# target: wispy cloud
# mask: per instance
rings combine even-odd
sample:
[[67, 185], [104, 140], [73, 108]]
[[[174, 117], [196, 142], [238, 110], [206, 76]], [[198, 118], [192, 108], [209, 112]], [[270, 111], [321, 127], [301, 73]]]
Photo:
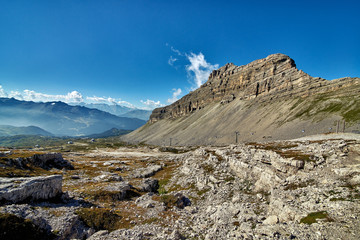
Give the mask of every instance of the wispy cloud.
[[183, 92], [182, 91], [180, 88], [176, 89], [175, 88], [171, 91], [173, 91], [172, 96], [172, 98], [170, 98], [166, 101], [171, 104], [172, 103], [178, 100], [179, 95]]
[[174, 56], [170, 56], [169, 60], [168, 58], [168, 63], [170, 66], [174, 66], [174, 63], [179, 59], [172, 57]]
[[[175, 67], [174, 65], [175, 61], [179, 61], [178, 57], [179, 58], [185, 60], [190, 63], [186, 65], [185, 64], [185, 69], [187, 72], [189, 78], [192, 85], [190, 90], [194, 90], [198, 88], [204, 83], [207, 81], [208, 77], [213, 70], [218, 68], [220, 66], [217, 64], [212, 64], [206, 61], [204, 54], [200, 52], [200, 53], [197, 54], [192, 52], [188, 53], [182, 52], [167, 43], [166, 46], [169, 47], [172, 52], [176, 53], [176, 54], [178, 58], [171, 56], [170, 57], [168, 61], [169, 65]], [[177, 65], [176, 70], [178, 67]]]
[[42, 93], [41, 93], [31, 90], [26, 89], [21, 92], [17, 91], [10, 91], [10, 93], [7, 93], [0, 85], [0, 96], [3, 97], [14, 98], [20, 100], [30, 101], [41, 102], [58, 101], [62, 101], [68, 103], [79, 103], [83, 102], [83, 98], [82, 94], [77, 91], [73, 91], [68, 93], [65, 95], [53, 95]]
[[83, 98], [82, 94], [77, 91], [73, 91], [68, 93], [65, 95], [53, 95], [36, 92], [32, 90], [24, 90], [23, 93], [16, 92], [16, 96], [18, 97], [22, 96], [23, 100], [30, 101], [40, 101], [44, 102], [53, 101], [62, 101], [68, 103], [79, 103], [83, 102]]
[[14, 91], [6, 92], [0, 84], [0, 97], [4, 97], [13, 98], [20, 100], [39, 102], [45, 102], [60, 101], [71, 104], [77, 104], [85, 102], [88, 103], [98, 103], [113, 104], [126, 106], [132, 108], [136, 107], [132, 104], [123, 100], [110, 97], [99, 97], [95, 96], [91, 97], [84, 97], [80, 92], [76, 91], [69, 92], [65, 95], [54, 95], [42, 93], [27, 89], [20, 92], [18, 91]]
[[116, 105], [124, 105], [131, 108], [135, 108], [136, 107], [132, 104], [126, 101], [120, 100], [122, 99], [117, 99], [110, 97], [100, 97], [94, 96], [92, 97], [86, 97], [86, 100], [91, 103], [102, 103]]
[[172, 46], [170, 47], [171, 51], [172, 51], [178, 55], [180, 56], [184, 56], [187, 54], [183, 53], [177, 49], [176, 49]]
[[6, 97], [4, 98], [8, 97], [7, 93], [5, 91], [0, 84], [0, 97]]
[[145, 105], [146, 105], [145, 109], [149, 109], [149, 110], [160, 107], [165, 106], [159, 102], [161, 101], [156, 101], [147, 99], [146, 101], [140, 100], [140, 102]]
[[204, 56], [201, 52], [198, 54], [192, 53], [186, 55], [187, 59], [189, 60], [190, 64], [186, 66], [186, 69], [190, 77], [192, 78], [193, 82], [193, 90], [200, 87], [201, 85], [207, 81], [208, 77], [213, 70], [218, 68], [220, 66], [217, 64], [213, 65], [209, 63], [206, 61]]

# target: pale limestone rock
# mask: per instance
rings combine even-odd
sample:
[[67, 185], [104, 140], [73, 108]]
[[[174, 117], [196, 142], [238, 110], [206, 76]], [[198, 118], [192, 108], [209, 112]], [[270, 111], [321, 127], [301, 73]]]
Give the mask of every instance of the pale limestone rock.
[[45, 200], [56, 197], [62, 194], [62, 175], [52, 175], [52, 176], [24, 178], [0, 178], [0, 201], [3, 201], [15, 203], [20, 202], [27, 200]]

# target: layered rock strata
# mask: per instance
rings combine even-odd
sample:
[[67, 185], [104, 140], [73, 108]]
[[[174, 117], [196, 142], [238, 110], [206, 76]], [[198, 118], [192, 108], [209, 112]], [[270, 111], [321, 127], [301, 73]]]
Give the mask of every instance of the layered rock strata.
[[203, 108], [212, 102], [228, 103], [236, 99], [244, 100], [257, 98], [261, 101], [268, 101], [278, 98], [282, 98], [298, 96], [305, 97], [317, 93], [330, 91], [353, 84], [360, 83], [359, 78], [343, 78], [331, 81], [320, 78], [314, 78], [302, 71], [297, 69], [294, 60], [283, 54], [274, 54], [265, 58], [254, 61], [246, 65], [239, 66], [229, 63], [217, 70], [214, 70], [210, 75], [207, 82], [203, 84], [200, 88], [190, 93], [174, 103], [165, 107], [155, 109], [150, 117], [150, 124], [162, 119], [172, 119], [187, 115]]

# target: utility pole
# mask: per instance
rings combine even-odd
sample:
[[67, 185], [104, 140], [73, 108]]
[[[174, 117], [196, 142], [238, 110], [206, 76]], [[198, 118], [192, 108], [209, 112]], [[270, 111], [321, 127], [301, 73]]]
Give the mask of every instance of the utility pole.
[[238, 137], [239, 131], [235, 131], [236, 137], [236, 145], [238, 142]]
[[336, 129], [336, 133], [340, 132], [339, 131], [340, 124], [340, 120], [338, 120], [337, 123]]
[[343, 131], [342, 131], [344, 134], [345, 130], [345, 119], [343, 122]]

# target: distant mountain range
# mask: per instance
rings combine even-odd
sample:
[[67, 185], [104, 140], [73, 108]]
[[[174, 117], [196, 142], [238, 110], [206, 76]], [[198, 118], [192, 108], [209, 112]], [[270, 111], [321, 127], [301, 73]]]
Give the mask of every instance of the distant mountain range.
[[123, 130], [115, 128], [110, 129], [102, 133], [92, 134], [85, 137], [94, 138], [103, 138], [117, 136], [123, 135], [132, 132], [129, 130]]
[[38, 127], [34, 126], [20, 127], [16, 127], [8, 125], [0, 125], [0, 136], [5, 136], [24, 135], [34, 135], [49, 136], [53, 136], [53, 134]]
[[144, 110], [135, 108], [131, 108], [119, 105], [114, 104], [110, 105], [106, 104], [95, 104], [91, 103], [91, 104], [82, 103], [78, 106], [83, 106], [89, 108], [96, 109], [110, 113], [114, 115], [122, 117], [135, 118], [141, 119], [147, 121], [151, 115], [152, 111], [148, 110]]
[[104, 132], [112, 128], [127, 130], [133, 130], [145, 124], [145, 121], [140, 119], [134, 118], [121, 117], [96, 109], [92, 109], [82, 106], [71, 106], [62, 102], [49, 102], [43, 103], [17, 100], [13, 98], [0, 98], [0, 125], [25, 126], [36, 126], [56, 135], [65, 136], [81, 136]]

